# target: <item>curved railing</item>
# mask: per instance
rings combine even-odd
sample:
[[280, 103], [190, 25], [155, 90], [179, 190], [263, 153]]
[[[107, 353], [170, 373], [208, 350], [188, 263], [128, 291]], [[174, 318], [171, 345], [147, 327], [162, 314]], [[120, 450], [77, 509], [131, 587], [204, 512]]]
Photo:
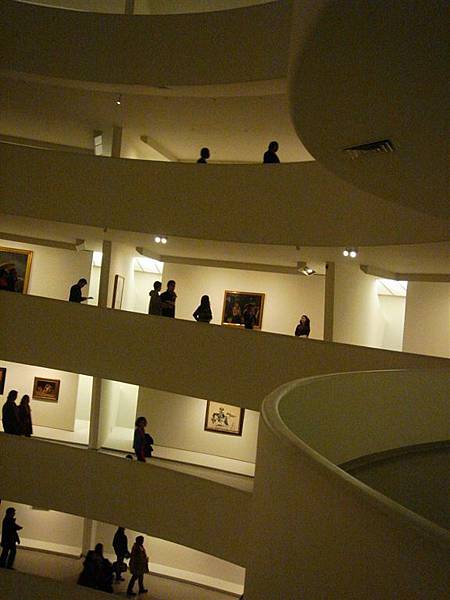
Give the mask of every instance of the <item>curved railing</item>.
[[343, 374], [313, 378], [288, 384], [272, 393], [263, 403], [253, 503], [253, 521], [250, 536], [250, 548], [270, 547], [270, 553], [255, 552], [250, 556], [246, 579], [246, 597], [250, 600], [271, 600], [276, 597], [301, 598], [444, 598], [448, 590], [450, 533], [362, 484], [337, 467], [336, 463], [364, 454], [411, 443], [447, 439], [450, 410], [448, 402], [449, 370], [440, 372], [418, 371]]
[[[1, 184], [0, 193], [0, 211], [4, 213], [70, 223], [147, 233], [164, 232], [169, 235], [211, 240], [306, 246], [347, 246], [350, 240], [354, 245], [409, 244], [447, 240], [448, 227], [445, 221], [371, 196], [340, 180], [315, 161], [272, 166], [262, 165], [208, 165], [208, 169], [201, 169], [198, 165], [108, 158], [0, 144]], [[308, 219], [305, 226], [305, 215], [315, 215]]]
[[122, 15], [75, 12], [3, 0], [0, 6], [0, 18], [3, 24], [0, 58], [0, 69], [53, 78], [101, 83], [157, 87], [204, 85], [280, 79], [286, 77], [288, 56], [291, 2], [285, 0], [229, 11], [192, 14], [126, 16]]
[[[405, 368], [444, 368], [449, 364], [447, 359], [316, 340], [304, 340], [289, 336], [258, 331], [238, 330], [217, 325], [202, 327], [195, 322], [157, 317], [136, 313], [75, 304], [52, 299], [0, 292], [0, 356], [3, 360], [95, 376], [196, 397], [231, 403], [255, 410], [260, 409], [262, 399], [279, 385], [297, 378], [327, 373], [374, 369]], [[160, 352], [168, 343], [171, 339], [170, 352]]]

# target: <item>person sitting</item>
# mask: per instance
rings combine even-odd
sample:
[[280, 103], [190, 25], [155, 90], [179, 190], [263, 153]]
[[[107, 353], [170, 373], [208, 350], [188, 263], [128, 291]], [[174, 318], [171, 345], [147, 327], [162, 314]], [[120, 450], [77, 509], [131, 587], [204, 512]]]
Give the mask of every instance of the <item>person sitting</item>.
[[207, 164], [207, 160], [210, 158], [210, 152], [209, 148], [205, 147], [203, 147], [200, 152], [200, 157], [197, 161], [197, 164]]
[[310, 333], [310, 320], [307, 315], [302, 315], [298, 324], [295, 331], [295, 336], [308, 338]]
[[111, 562], [103, 556], [103, 544], [97, 543], [94, 550], [89, 550], [83, 564], [83, 570], [78, 579], [78, 584], [83, 586], [92, 588], [111, 593], [113, 592], [112, 584], [113, 576], [113, 567]]
[[209, 323], [212, 319], [212, 314], [210, 304], [210, 300], [208, 295], [202, 295], [200, 304], [194, 312], [193, 316], [196, 321], [199, 322]]
[[93, 298], [91, 297], [86, 297], [82, 296], [82, 291], [81, 293], [82, 288], [87, 285], [87, 281], [85, 278], [81, 278], [78, 282], [71, 287], [70, 292], [69, 298], [69, 302], [73, 302], [80, 303]]
[[279, 156], [278, 158], [277, 152], [279, 147], [278, 142], [274, 141], [273, 141], [268, 145], [268, 149], [264, 154], [263, 159], [263, 163], [265, 164], [276, 163], [280, 163]]

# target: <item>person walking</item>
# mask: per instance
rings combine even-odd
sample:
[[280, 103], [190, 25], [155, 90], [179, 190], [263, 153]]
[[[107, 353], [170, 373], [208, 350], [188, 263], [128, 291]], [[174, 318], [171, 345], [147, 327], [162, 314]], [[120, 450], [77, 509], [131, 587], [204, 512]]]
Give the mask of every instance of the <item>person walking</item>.
[[71, 287], [70, 292], [69, 298], [69, 302], [73, 302], [80, 303], [93, 298], [91, 297], [86, 297], [82, 296], [82, 288], [87, 285], [87, 281], [85, 278], [81, 278], [78, 282]]
[[130, 562], [129, 563], [130, 571], [132, 575], [128, 585], [127, 592], [127, 596], [134, 596], [137, 594], [132, 590], [137, 579], [139, 588], [139, 594], [147, 593], [147, 591], [144, 587], [143, 578], [144, 580], [144, 574], [149, 573], [148, 564], [148, 558], [144, 546], [143, 547], [144, 540], [144, 536], [137, 536], [131, 552]]
[[0, 568], [6, 568], [13, 569], [13, 566], [16, 554], [16, 544], [20, 544], [20, 540], [17, 532], [23, 528], [16, 523], [15, 514], [15, 508], [9, 506], [6, 510], [2, 525], [2, 535], [1, 540], [2, 552], [0, 556]]
[[210, 152], [209, 148], [205, 147], [203, 147], [200, 152], [200, 157], [197, 161], [197, 164], [207, 164], [207, 160], [210, 158]]
[[200, 304], [194, 312], [193, 316], [196, 321], [199, 322], [209, 323], [212, 319], [212, 314], [210, 304], [210, 300], [208, 295], [202, 295]]
[[16, 435], [20, 435], [20, 425], [18, 415], [18, 407], [15, 402], [17, 398], [18, 394], [17, 390], [11, 390], [8, 394], [7, 399], [2, 408], [2, 416], [3, 428], [5, 432], [11, 434]]
[[160, 293], [162, 285], [160, 281], [155, 281], [153, 285], [153, 289], [149, 293], [150, 299], [149, 303], [148, 314], [153, 315], [161, 315], [161, 302]]
[[20, 434], [30, 438], [33, 432], [32, 423], [30, 403], [30, 399], [28, 395], [24, 395], [22, 398], [18, 407], [18, 415]]
[[308, 316], [306, 315], [302, 315], [296, 328], [295, 332], [295, 336], [298, 337], [303, 337], [308, 338], [310, 333], [310, 320]]
[[126, 571], [126, 566], [123, 559], [130, 557], [130, 553], [128, 549], [128, 540], [123, 527], [119, 527], [115, 533], [112, 544], [117, 558], [113, 566], [115, 570], [116, 576], [116, 581], [125, 581], [121, 574]]
[[175, 304], [177, 296], [174, 290], [175, 290], [176, 282], [173, 280], [169, 280], [167, 283], [167, 290], [161, 294], [160, 298], [161, 302], [161, 315], [166, 317], [173, 318], [175, 317]]
[[273, 141], [269, 143], [267, 151], [264, 154], [263, 159], [263, 163], [266, 164], [273, 164], [280, 163], [280, 160], [277, 154], [277, 152], [279, 148], [278, 142], [274, 141]]

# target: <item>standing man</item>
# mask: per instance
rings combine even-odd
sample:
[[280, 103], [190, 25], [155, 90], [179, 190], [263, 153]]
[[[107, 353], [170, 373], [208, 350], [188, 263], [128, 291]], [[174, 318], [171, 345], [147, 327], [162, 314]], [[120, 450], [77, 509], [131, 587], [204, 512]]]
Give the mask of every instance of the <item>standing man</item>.
[[80, 303], [93, 298], [91, 297], [83, 297], [81, 292], [82, 288], [87, 285], [87, 279], [81, 278], [78, 282], [71, 287], [70, 291], [69, 302], [73, 302]]
[[116, 581], [123, 581], [125, 580], [121, 575], [122, 572], [126, 571], [126, 567], [124, 564], [124, 559], [131, 557], [128, 548], [128, 542], [127, 537], [125, 534], [125, 529], [122, 527], [118, 527], [113, 539], [113, 546], [117, 559], [113, 566], [115, 570], [116, 574]]
[[149, 293], [150, 299], [149, 303], [148, 314], [152, 315], [156, 315], [161, 316], [161, 301], [160, 292], [162, 285], [160, 281], [155, 281], [153, 285], [153, 289]]
[[279, 156], [278, 158], [277, 152], [279, 148], [278, 142], [274, 141], [273, 141], [268, 145], [268, 149], [264, 154], [263, 159], [263, 163], [266, 164], [275, 164], [280, 163]]
[[20, 544], [20, 540], [17, 531], [23, 528], [15, 523], [15, 509], [12, 507], [7, 507], [5, 515], [2, 525], [2, 530], [1, 545], [3, 549], [0, 558], [0, 568], [6, 568], [13, 569], [13, 565], [16, 554], [16, 544]]
[[161, 315], [166, 317], [175, 318], [175, 304], [177, 296], [174, 290], [175, 290], [176, 282], [173, 280], [169, 280], [167, 284], [167, 290], [160, 295], [161, 305]]
[[12, 390], [8, 393], [7, 400], [2, 408], [2, 416], [3, 428], [5, 432], [10, 434], [17, 435], [21, 435], [21, 430], [18, 411], [18, 407], [15, 402], [17, 398], [18, 394], [17, 390]]

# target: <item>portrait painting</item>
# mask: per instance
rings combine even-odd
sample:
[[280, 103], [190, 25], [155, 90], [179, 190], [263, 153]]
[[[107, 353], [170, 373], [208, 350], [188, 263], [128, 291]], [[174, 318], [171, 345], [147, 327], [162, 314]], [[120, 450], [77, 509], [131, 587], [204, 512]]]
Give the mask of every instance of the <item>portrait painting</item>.
[[263, 293], [232, 291], [227, 290], [224, 295], [224, 299], [222, 319], [222, 324], [233, 326], [244, 326], [244, 316], [247, 311], [251, 310], [255, 317], [254, 329], [261, 329], [265, 294]]
[[2, 367], [0, 367], [0, 394], [1, 396], [4, 392], [6, 376], [6, 368]]
[[241, 436], [242, 434], [244, 415], [245, 410], [239, 407], [214, 401], [208, 401], [206, 410], [204, 430], [219, 433], [229, 434]]
[[58, 401], [60, 385], [60, 380], [37, 377], [35, 377], [34, 381], [32, 399], [54, 402]]
[[116, 274], [114, 280], [113, 294], [112, 303], [112, 309], [121, 309], [122, 305], [125, 277]]
[[31, 267], [32, 256], [33, 252], [30, 250], [17, 249], [13, 248], [0, 247], [0, 290], [11, 291], [21, 293], [27, 293]]

